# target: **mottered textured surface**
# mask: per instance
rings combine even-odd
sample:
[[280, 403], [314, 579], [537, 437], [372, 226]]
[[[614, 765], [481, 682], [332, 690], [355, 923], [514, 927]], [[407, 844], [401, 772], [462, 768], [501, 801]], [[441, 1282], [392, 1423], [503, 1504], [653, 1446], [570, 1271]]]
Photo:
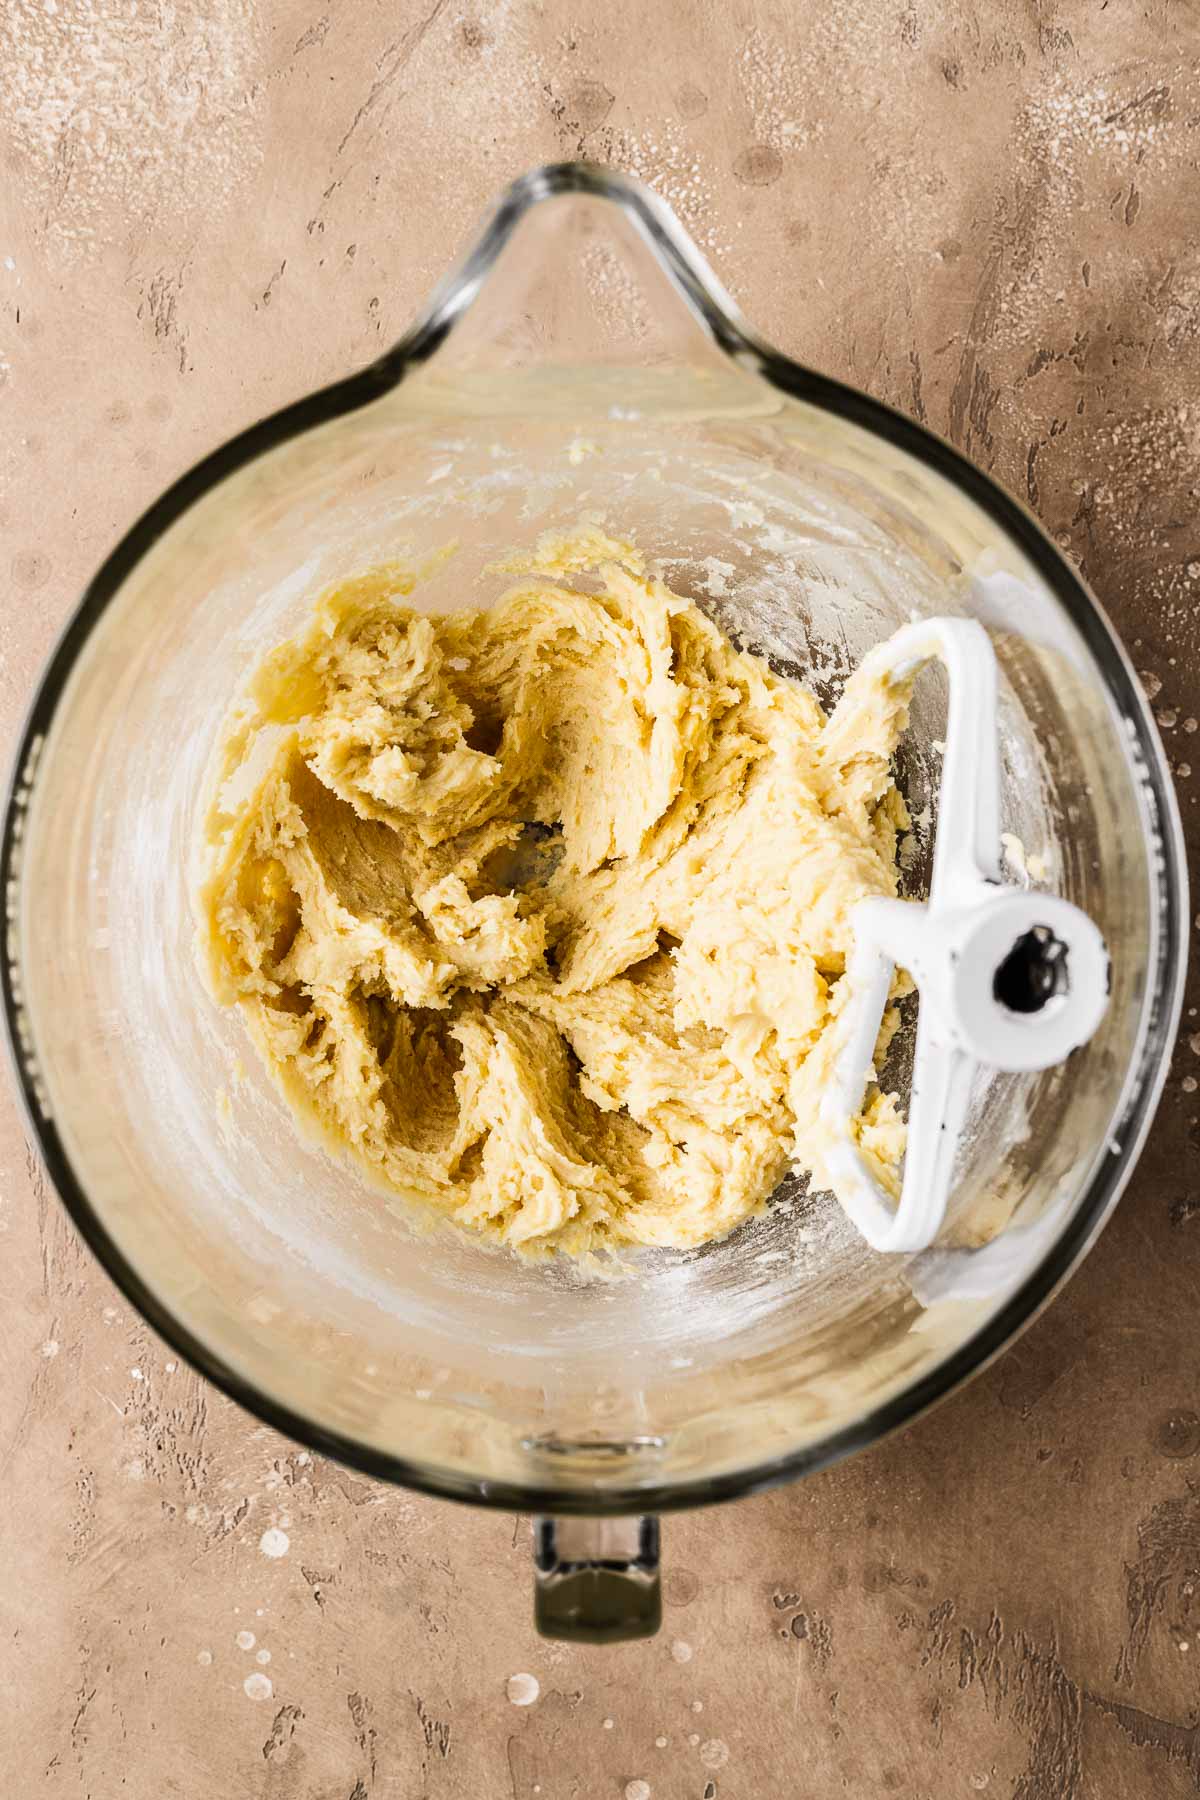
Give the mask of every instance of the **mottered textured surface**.
[[[1200, 17], [1184, 0], [1117, 6], [1105, 0], [844, 0], [835, 7], [509, 3], [301, 0], [7, 0], [0, 16], [0, 722], [11, 737], [42, 659], [82, 583], [120, 530], [193, 458], [260, 413], [363, 362], [398, 333], [501, 183], [534, 162], [582, 153], [645, 176], [675, 205], [751, 318], [780, 346], [928, 420], [1025, 498], [1084, 568], [1125, 634], [1159, 714], [1194, 848], [1200, 769]], [[1112, 1800], [1200, 1793], [1199, 1019], [1188, 1016], [1150, 1145], [1115, 1219], [1080, 1275], [1015, 1349], [936, 1414], [854, 1462], [788, 1491], [667, 1523], [667, 1624], [653, 1644], [600, 1651], [543, 1645], [530, 1630], [527, 1524], [387, 1491], [298, 1451], [224, 1401], [153, 1339], [80, 1248], [38, 1169], [11, 1098], [0, 1113], [0, 1729], [5, 1791], [25, 1796], [529, 1800], [989, 1793], [1010, 1800]]]

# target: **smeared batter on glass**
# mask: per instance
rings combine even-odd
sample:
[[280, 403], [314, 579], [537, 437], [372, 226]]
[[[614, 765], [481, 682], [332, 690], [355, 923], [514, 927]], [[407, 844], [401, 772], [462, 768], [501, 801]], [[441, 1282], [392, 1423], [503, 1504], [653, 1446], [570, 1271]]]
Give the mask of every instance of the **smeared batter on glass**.
[[[295, 1110], [392, 1188], [489, 1237], [531, 1250], [579, 1253], [630, 1244], [693, 1246], [725, 1234], [760, 1207], [793, 1161], [822, 1183], [819, 1101], [827, 1077], [855, 901], [896, 892], [896, 836], [908, 821], [889, 768], [908, 695], [853, 677], [830, 719], [812, 696], [731, 645], [697, 608], [652, 577], [636, 547], [586, 525], [495, 571], [513, 582], [490, 609], [432, 618], [406, 604], [417, 576], [389, 565], [324, 594], [309, 630], [268, 656], [227, 739], [209, 833], [213, 863], [200, 899], [207, 964], [218, 997], [241, 1006], [252, 1036]], [[859, 1128], [878, 1175], [893, 1188], [904, 1137], [894, 1098], [873, 1090]]]

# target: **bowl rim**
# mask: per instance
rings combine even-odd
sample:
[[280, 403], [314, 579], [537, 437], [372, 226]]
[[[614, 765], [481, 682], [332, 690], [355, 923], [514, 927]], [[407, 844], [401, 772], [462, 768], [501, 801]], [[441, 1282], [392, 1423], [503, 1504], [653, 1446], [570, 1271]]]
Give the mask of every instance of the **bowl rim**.
[[[0, 987], [10, 1060], [41, 1157], [75, 1227], [112, 1280], [164, 1341], [248, 1412], [297, 1442], [373, 1477], [442, 1498], [512, 1511], [584, 1515], [670, 1511], [737, 1499], [831, 1465], [910, 1423], [988, 1365], [1041, 1311], [1091, 1248], [1130, 1178], [1161, 1095], [1182, 1004], [1187, 957], [1188, 886], [1182, 825], [1166, 759], [1145, 695], [1119, 639], [1095, 597], [1028, 510], [952, 446], [922, 425], [858, 390], [786, 358], [753, 332], [665, 202], [636, 180], [599, 164], [567, 163], [538, 167], [514, 182], [496, 203], [476, 242], [438, 285], [410, 330], [370, 366], [300, 399], [237, 434], [180, 476], [125, 533], [84, 590], [39, 678], [11, 764], [0, 849], [0, 877], [6, 901], [0, 921]], [[1141, 1061], [1127, 1073], [1119, 1132], [1063, 1227], [1038, 1264], [984, 1323], [937, 1366], [829, 1437], [752, 1466], [709, 1476], [594, 1491], [479, 1477], [388, 1452], [313, 1421], [250, 1380], [187, 1327], [148, 1285], [114, 1241], [71, 1163], [57, 1126], [42, 1102], [33, 1027], [23, 1007], [20, 962], [22, 841], [40, 754], [86, 640], [136, 565], [188, 508], [244, 465], [288, 440], [382, 398], [432, 355], [467, 310], [521, 219], [543, 201], [567, 193], [612, 201], [631, 221], [716, 349], [781, 392], [883, 438], [962, 490], [1024, 552], [1078, 631], [1128, 725], [1160, 836], [1151, 873], [1158, 948], [1143, 997]]]

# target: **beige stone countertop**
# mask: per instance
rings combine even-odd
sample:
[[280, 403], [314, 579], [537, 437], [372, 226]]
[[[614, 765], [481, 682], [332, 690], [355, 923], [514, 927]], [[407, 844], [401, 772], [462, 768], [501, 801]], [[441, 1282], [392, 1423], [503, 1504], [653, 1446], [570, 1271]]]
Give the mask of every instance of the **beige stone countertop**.
[[[40, 663], [85, 580], [122, 529], [188, 463], [256, 416], [364, 362], [397, 335], [502, 184], [531, 164], [583, 154], [645, 177], [675, 206], [753, 322], [783, 349], [928, 421], [1028, 502], [1083, 568], [1125, 635], [1157, 709], [1194, 850], [1200, 756], [1200, 13], [1186, 0], [843, 0], [831, 5], [593, 0], [4, 0], [0, 28], [0, 726], [10, 744]], [[84, 1252], [41, 1174], [7, 1082], [0, 1117], [0, 1792], [104, 1800], [439, 1800], [612, 1800], [982, 1794], [1008, 1800], [1163, 1800], [1200, 1793], [1200, 1019], [1186, 1018], [1151, 1146], [1099, 1247], [1039, 1323], [971, 1387], [884, 1446], [794, 1488], [669, 1522], [666, 1627], [654, 1642], [599, 1651], [541, 1643], [530, 1626], [528, 1523], [387, 1490], [297, 1450], [213, 1391], [153, 1337]], [[516, 1706], [506, 1686], [516, 1672], [537, 1677], [539, 1699]], [[265, 1557], [259, 1540], [287, 1515], [288, 1555]]]

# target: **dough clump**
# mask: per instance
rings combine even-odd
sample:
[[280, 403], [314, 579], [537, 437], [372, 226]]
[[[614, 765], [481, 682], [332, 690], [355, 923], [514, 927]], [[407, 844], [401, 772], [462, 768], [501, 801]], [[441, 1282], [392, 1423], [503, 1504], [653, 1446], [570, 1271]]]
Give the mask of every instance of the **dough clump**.
[[[760, 1208], [793, 1163], [823, 1181], [819, 1102], [829, 1074], [855, 902], [896, 892], [896, 840], [909, 821], [890, 769], [909, 695], [853, 676], [830, 718], [811, 694], [732, 645], [697, 607], [654, 578], [636, 547], [587, 524], [497, 568], [511, 584], [490, 608], [433, 617], [405, 604], [420, 576], [398, 564], [375, 569], [324, 594], [309, 629], [265, 658], [222, 747], [200, 906], [205, 966], [218, 999], [240, 1005], [252, 1038], [295, 1112], [387, 1187], [474, 1231], [527, 1251], [582, 1254], [631, 1245], [691, 1247], [725, 1235]], [[895, 1192], [905, 1130], [894, 1099], [872, 1087], [856, 1129], [876, 1175]], [[896, 1027], [889, 1008], [877, 1055]]]

